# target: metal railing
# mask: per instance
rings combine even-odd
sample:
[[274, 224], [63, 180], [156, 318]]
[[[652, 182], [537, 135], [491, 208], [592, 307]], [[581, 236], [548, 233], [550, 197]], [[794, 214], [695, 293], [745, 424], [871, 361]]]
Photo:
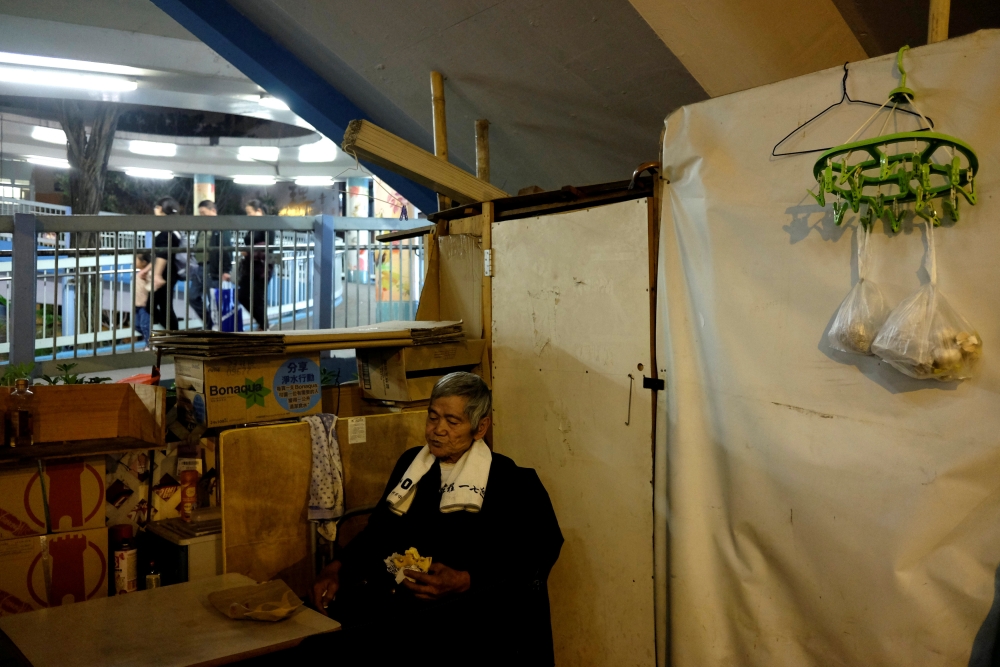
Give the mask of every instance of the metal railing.
[[17, 213], [30, 213], [38, 215], [70, 215], [72, 211], [71, 207], [16, 198], [0, 197], [0, 215], [5, 216], [11, 216]]
[[[96, 357], [120, 357], [108, 366], [127, 367], [127, 357], [145, 349], [149, 329], [191, 330], [207, 328], [252, 331], [267, 329], [332, 328], [414, 317], [425, 271], [422, 237], [387, 244], [374, 241], [376, 233], [419, 225], [419, 221], [407, 222], [325, 216], [308, 217], [192, 216], [44, 216], [27, 213], [0, 218], [0, 364]], [[142, 285], [152, 288], [147, 297]]]

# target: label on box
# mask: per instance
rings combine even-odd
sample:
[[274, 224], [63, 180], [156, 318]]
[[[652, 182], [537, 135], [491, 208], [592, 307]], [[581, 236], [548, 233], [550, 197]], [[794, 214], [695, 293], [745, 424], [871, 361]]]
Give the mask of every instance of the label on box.
[[366, 419], [363, 417], [348, 418], [348, 444], [354, 444], [365, 443], [367, 439], [366, 428]]
[[320, 368], [313, 360], [303, 358], [289, 359], [280, 367], [275, 375], [273, 383], [275, 395], [279, 404], [286, 410], [293, 412], [303, 412], [315, 407], [321, 398], [320, 383]]

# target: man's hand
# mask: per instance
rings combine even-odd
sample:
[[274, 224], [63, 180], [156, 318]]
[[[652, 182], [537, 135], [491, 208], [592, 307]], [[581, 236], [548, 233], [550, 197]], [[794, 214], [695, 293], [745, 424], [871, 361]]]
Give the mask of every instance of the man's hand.
[[153, 284], [153, 290], [156, 291], [166, 286], [166, 280], [159, 275], [154, 275]]
[[471, 578], [468, 572], [456, 570], [439, 563], [433, 563], [426, 574], [418, 571], [406, 570], [405, 575], [415, 581], [404, 579], [403, 584], [414, 593], [415, 597], [426, 600], [437, 600], [454, 593], [461, 593], [469, 590], [471, 583]]
[[229, 282], [231, 279], [231, 274], [229, 273], [223, 273], [221, 277], [222, 281]]
[[339, 588], [339, 571], [342, 564], [338, 561], [334, 561], [321, 572], [317, 579], [313, 589], [313, 602], [317, 611], [322, 614], [327, 615], [326, 605], [334, 599]]

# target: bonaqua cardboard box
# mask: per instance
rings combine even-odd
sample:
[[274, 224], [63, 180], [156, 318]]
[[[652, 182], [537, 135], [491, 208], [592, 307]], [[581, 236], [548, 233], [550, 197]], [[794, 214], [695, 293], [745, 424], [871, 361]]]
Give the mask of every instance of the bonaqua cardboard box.
[[178, 405], [188, 413], [191, 421], [213, 427], [269, 421], [318, 413], [321, 409], [321, 378], [318, 353], [304, 356], [237, 357], [214, 359], [175, 357], [175, 382], [178, 393]]

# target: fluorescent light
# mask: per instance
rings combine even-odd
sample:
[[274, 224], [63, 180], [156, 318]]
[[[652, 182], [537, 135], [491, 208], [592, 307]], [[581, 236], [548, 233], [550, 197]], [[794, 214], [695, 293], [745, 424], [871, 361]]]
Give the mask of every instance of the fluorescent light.
[[276, 178], [271, 176], [249, 175], [238, 175], [233, 178], [234, 183], [245, 185], [274, 185], [276, 182]]
[[31, 135], [32, 139], [43, 142], [66, 145], [67, 141], [66, 133], [62, 129], [49, 127], [36, 126], [32, 128]]
[[165, 157], [174, 157], [177, 152], [177, 145], [172, 143], [157, 142], [137, 140], [131, 140], [129, 143], [129, 151], [135, 154]]
[[256, 161], [275, 162], [278, 160], [280, 149], [275, 146], [241, 146], [238, 151], [238, 159], [241, 161]]
[[299, 147], [298, 158], [299, 162], [331, 162], [335, 160], [338, 154], [338, 149], [335, 143], [329, 139], [324, 137], [319, 141], [309, 144], [303, 145]]
[[295, 184], [299, 186], [331, 186], [334, 182], [333, 177], [327, 176], [300, 176], [295, 179]]
[[279, 99], [269, 95], [261, 95], [259, 102], [260, 105], [270, 109], [279, 110], [289, 110], [288, 104]]
[[140, 75], [145, 74], [144, 70], [132, 67], [103, 63], [37, 56], [4, 52], [0, 52], [0, 63], [32, 66], [105, 73], [111, 74]]
[[67, 159], [55, 158], [40, 156], [27, 156], [27, 161], [32, 164], [56, 168], [67, 169], [71, 167]]
[[0, 65], [0, 82], [79, 89], [94, 91], [119, 92], [132, 91], [137, 90], [137, 83], [126, 79], [98, 74], [82, 74], [57, 70], [37, 69]]
[[125, 171], [126, 175], [137, 178], [141, 178], [165, 180], [174, 179], [174, 174], [168, 170], [145, 168], [126, 168]]

